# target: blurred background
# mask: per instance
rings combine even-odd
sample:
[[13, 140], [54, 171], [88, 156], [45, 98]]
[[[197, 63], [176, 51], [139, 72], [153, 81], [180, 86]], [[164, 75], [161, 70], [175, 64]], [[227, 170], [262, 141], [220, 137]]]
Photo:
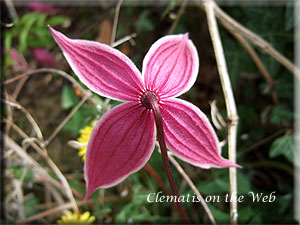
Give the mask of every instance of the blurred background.
[[[64, 4], [53, 1], [7, 1], [1, 1], [2, 55], [2, 102], [1, 110], [3, 126], [4, 147], [2, 166], [2, 223], [23, 223], [38, 224], [61, 223], [76, 220], [71, 194], [79, 206], [82, 221], [89, 223], [174, 223], [182, 221], [171, 203], [148, 203], [147, 199], [148, 193], [170, 190], [164, 171], [160, 154], [156, 149], [146, 167], [131, 176], [115, 187], [104, 190], [98, 190], [84, 203], [85, 187], [83, 172], [85, 146], [94, 123], [108, 110], [120, 103], [95, 95], [89, 96], [86, 87], [79, 82], [49, 32], [48, 24], [72, 38], [93, 40], [109, 45], [113, 43], [141, 69], [143, 58], [154, 41], [169, 33], [187, 33], [197, 47], [200, 60], [200, 68], [197, 80], [191, 90], [180, 97], [191, 102], [201, 109], [209, 118], [216, 117], [214, 124], [220, 141], [226, 140], [228, 123], [226, 108], [204, 10], [190, 1], [186, 5], [185, 1], [125, 2], [121, 5], [117, 22], [115, 16], [118, 12], [117, 1], [69, 2]], [[239, 117], [237, 144], [237, 163], [244, 167], [238, 170], [238, 194], [246, 197], [238, 206], [239, 214], [238, 222], [242, 224], [275, 223], [295, 223], [293, 206], [294, 192], [294, 138], [296, 134], [294, 128], [294, 75], [272, 57], [253, 48], [268, 73], [263, 74], [245, 48], [219, 23], [220, 32]], [[263, 38], [281, 53], [293, 62], [294, 58], [294, 2], [278, 4], [233, 4], [220, 5], [224, 11], [237, 21]], [[221, 202], [207, 202], [217, 223], [230, 223], [229, 203], [224, 200], [229, 190], [228, 169], [200, 169], [178, 160], [203, 196], [220, 196]], [[184, 206], [192, 223], [210, 223], [200, 203], [184, 202]], [[172, 172], [181, 195], [195, 194], [173, 166]], [[250, 191], [268, 197], [272, 193], [277, 199], [273, 202], [253, 201]], [[227, 143], [221, 153], [228, 159]]]

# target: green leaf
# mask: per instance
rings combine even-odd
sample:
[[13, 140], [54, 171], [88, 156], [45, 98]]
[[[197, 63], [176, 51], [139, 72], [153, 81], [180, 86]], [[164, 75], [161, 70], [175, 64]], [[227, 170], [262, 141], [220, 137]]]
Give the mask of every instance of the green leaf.
[[136, 27], [137, 31], [153, 31], [155, 28], [155, 26], [153, 22], [153, 19], [152, 19], [150, 14], [149, 11], [145, 10], [147, 11], [143, 11], [140, 15], [138, 21], [136, 23]]
[[287, 122], [291, 122], [293, 118], [293, 112], [288, 108], [286, 104], [279, 104], [275, 106], [274, 106], [271, 113], [270, 118], [270, 122], [275, 125], [279, 125], [283, 123], [282, 122], [286, 121]]
[[217, 223], [228, 224], [230, 223], [230, 218], [229, 213], [222, 212], [222, 211], [209, 204], [208, 207], [210, 208], [211, 212], [215, 219]]
[[72, 88], [71, 87], [66, 85], [65, 87], [64, 85], [62, 92], [62, 96], [61, 105], [63, 109], [67, 109], [75, 105], [79, 102], [79, 99], [75, 94]]
[[293, 163], [294, 153], [294, 143], [293, 141], [294, 135], [285, 135], [283, 136], [278, 138], [273, 141], [269, 152], [269, 156], [272, 158], [282, 155], [285, 156], [286, 159], [292, 163]]
[[46, 13], [40, 13], [39, 18], [36, 23], [35, 26], [40, 28], [44, 28], [43, 27], [45, 24], [45, 22], [47, 15]]
[[69, 18], [62, 16], [54, 16], [47, 20], [46, 24], [51, 26], [55, 26], [60, 25], [66, 23], [68, 23], [70, 21]]
[[[229, 192], [229, 179], [228, 170], [222, 169], [218, 169], [220, 170], [216, 171], [216, 176], [211, 180], [205, 181], [201, 181], [200, 183], [197, 187], [202, 194], [206, 195], [216, 194], [218, 195], [225, 194]], [[238, 192], [240, 194], [246, 193], [250, 191], [251, 190], [251, 186], [248, 175], [245, 175], [245, 174], [238, 170], [237, 172]]]
[[256, 212], [250, 206], [239, 210], [239, 223], [244, 224], [260, 224], [261, 222], [260, 214]]
[[68, 123], [67, 122], [63, 128], [64, 131], [68, 131], [72, 133], [74, 136], [78, 135], [80, 129], [81, 129], [93, 119], [95, 119], [94, 118], [89, 110], [84, 106], [82, 106], [72, 117], [70, 121]]
[[21, 21], [20, 21], [22, 25], [22, 29], [19, 36], [19, 43], [18, 50], [22, 55], [27, 47], [27, 39], [30, 34], [29, 33], [30, 30], [34, 23], [39, 20], [43, 18], [43, 14], [35, 13], [28, 13], [22, 17]]
[[249, 175], [247, 175], [243, 173], [239, 170], [237, 170], [237, 179], [238, 193], [240, 194], [249, 193], [247, 192], [251, 191], [251, 185]]
[[47, 48], [47, 49], [53, 46], [54, 44], [54, 42], [48, 29], [43, 29], [39, 27], [33, 27], [31, 30], [32, 35], [28, 36], [28, 38], [27, 42], [29, 47], [40, 47]]

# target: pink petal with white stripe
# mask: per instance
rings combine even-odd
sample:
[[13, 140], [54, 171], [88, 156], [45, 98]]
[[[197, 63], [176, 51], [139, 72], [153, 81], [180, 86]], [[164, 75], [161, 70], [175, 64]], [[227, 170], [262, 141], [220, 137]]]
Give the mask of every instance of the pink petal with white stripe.
[[119, 51], [107, 45], [92, 41], [80, 40], [75, 40], [67, 38], [66, 36], [50, 27], [49, 27], [55, 40], [62, 50], [65, 57], [73, 70], [82, 82], [90, 89], [99, 95], [123, 101], [138, 101], [142, 92], [144, 89], [144, 85], [139, 71], [130, 59], [125, 55]]
[[154, 149], [155, 137], [155, 131], [154, 120], [152, 112], [139, 104], [134, 102], [130, 102], [128, 103], [124, 103], [114, 108], [109, 112], [103, 116], [93, 130], [90, 137], [87, 149], [85, 165], [85, 176], [87, 187], [86, 199], [99, 187], [106, 188], [116, 185], [128, 176], [143, 167], [149, 159]]
[[143, 75], [145, 83], [147, 89], [156, 93], [162, 98], [174, 97], [178, 96], [187, 91], [191, 88], [195, 81], [198, 73], [199, 63], [199, 58], [195, 47], [191, 40], [188, 39], [188, 34], [181, 35], [169, 35], [160, 39], [153, 44], [145, 57], [143, 63]]
[[169, 149], [179, 158], [189, 163], [202, 168], [219, 167], [241, 167], [221, 157], [220, 153], [221, 153], [217, 137], [205, 114], [192, 104], [186, 101], [178, 99], [169, 99], [161, 103], [161, 110], [164, 126], [166, 142]]

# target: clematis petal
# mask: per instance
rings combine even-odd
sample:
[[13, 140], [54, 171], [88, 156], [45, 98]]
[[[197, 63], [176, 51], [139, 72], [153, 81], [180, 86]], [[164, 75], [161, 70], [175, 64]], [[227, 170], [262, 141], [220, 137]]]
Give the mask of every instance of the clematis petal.
[[155, 131], [154, 120], [152, 112], [139, 104], [134, 102], [127, 102], [129, 103], [124, 103], [114, 108], [109, 112], [103, 116], [93, 130], [88, 144], [85, 165], [85, 176], [87, 187], [87, 191], [86, 198], [96, 189], [100, 187], [105, 188], [116, 185], [132, 173], [138, 170], [144, 166], [153, 152], [155, 140]]
[[199, 58], [195, 47], [191, 40], [188, 39], [188, 34], [181, 35], [169, 35], [160, 39], [153, 44], [145, 57], [143, 63], [143, 75], [145, 83], [147, 89], [156, 93], [162, 98], [175, 97], [180, 95], [190, 89], [194, 83], [198, 74], [199, 62]]
[[139, 100], [142, 92], [144, 89], [144, 85], [139, 71], [129, 58], [119, 51], [107, 45], [92, 41], [80, 40], [73, 40], [68, 38], [64, 35], [49, 26], [50, 29], [55, 40], [62, 50], [68, 62], [78, 77], [89, 89], [102, 96], [124, 101], [132, 101]]
[[164, 126], [166, 142], [169, 149], [179, 158], [189, 163], [202, 168], [219, 167], [241, 167], [221, 157], [221, 151], [219, 145], [218, 139], [208, 119], [203, 112], [191, 103], [180, 99], [168, 99], [161, 103], [161, 110]]

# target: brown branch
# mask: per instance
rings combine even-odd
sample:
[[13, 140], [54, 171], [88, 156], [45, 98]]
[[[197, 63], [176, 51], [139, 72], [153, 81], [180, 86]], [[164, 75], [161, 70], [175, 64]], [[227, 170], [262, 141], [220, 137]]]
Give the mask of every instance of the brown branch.
[[285, 129], [281, 129], [283, 130], [280, 130], [261, 140], [255, 143], [243, 151], [239, 153], [243, 155], [246, 154], [247, 154], [253, 150], [269, 142], [280, 135], [286, 132], [287, 130]]
[[[72, 204], [74, 211], [78, 212], [79, 210], [76, 201], [74, 197], [70, 186], [68, 182], [62, 173], [56, 165], [48, 155], [47, 152], [46, 148], [42, 150], [37, 144], [33, 142], [29, 142], [30, 144], [37, 152], [39, 154], [44, 158], [49, 166], [53, 171], [62, 183], [63, 187], [64, 185], [64, 190], [66, 195], [69, 199]], [[22, 131], [16, 124], [12, 123], [11, 122], [12, 127], [24, 138], [29, 140], [29, 136]], [[10, 122], [6, 119], [4, 119], [5, 122]]]
[[239, 23], [233, 19], [220, 8], [215, 4], [213, 5], [216, 16], [221, 24], [231, 33], [237, 33], [241, 35], [246, 39], [252, 43], [264, 52], [268, 54], [275, 59], [284, 66], [296, 76], [299, 81], [300, 81], [300, 70], [288, 59], [275, 49], [266, 41], [262, 38]]
[[[15, 153], [22, 159], [26, 161], [28, 165], [30, 165], [34, 168], [36, 172], [40, 174], [43, 178], [48, 180], [48, 182], [59, 189], [61, 189], [61, 185], [49, 175], [47, 171], [40, 166], [32, 157], [17, 144], [8, 136], [5, 133], [4, 138], [4, 140], [5, 146], [9, 147], [14, 150]], [[14, 126], [11, 127], [15, 128]]]
[[178, 171], [183, 177], [194, 192], [200, 200], [200, 202], [208, 216], [212, 224], [216, 225], [216, 222], [210, 210], [201, 194], [190, 178], [183, 169], [177, 161], [173, 158], [171, 154], [168, 154], [169, 159], [171, 162], [175, 167]]
[[183, 0], [177, 15], [175, 20], [172, 25], [168, 33], [169, 34], [173, 34], [177, 25], [178, 24], [180, 19], [184, 13], [188, 0]]
[[[271, 87], [274, 85], [274, 81], [259, 57], [251, 46], [245, 39], [243, 36], [237, 33], [232, 33], [232, 34], [240, 43], [245, 49], [251, 57], [254, 62], [261, 73], [267, 82], [270, 87]], [[274, 103], [277, 104], [279, 103], [278, 98], [275, 91], [273, 90], [272, 90], [271, 94]]]
[[[242, 25], [232, 18], [227, 14], [213, 1], [213, 9], [217, 19], [223, 26], [225, 28], [231, 33], [237, 33], [241, 35], [246, 39], [252, 43], [257, 47], [267, 54], [268, 54], [280, 63], [295, 75], [298, 80], [300, 81], [300, 72], [299, 68], [294, 65], [291, 61], [284, 56], [274, 48], [266, 41], [258, 35], [253, 32]], [[200, 8], [204, 8], [204, 4], [202, 4], [206, 1], [200, 1], [194, 0], [195, 4], [199, 6]]]
[[39, 140], [41, 141], [43, 140], [43, 136], [41, 131], [37, 123], [33, 118], [31, 114], [19, 103], [11, 96], [9, 95], [7, 96], [8, 100], [4, 102], [9, 105], [13, 107], [14, 107], [18, 109], [25, 114], [26, 117], [32, 126]]
[[[28, 76], [39, 74], [48, 73], [52, 73], [57, 74], [65, 78], [75, 85], [76, 88], [80, 90], [81, 93], [83, 93], [83, 95], [87, 95], [89, 92], [81, 87], [81, 85], [69, 74], [61, 70], [50, 68], [40, 68], [42, 69], [38, 69], [23, 73], [23, 74], [18, 75], [3, 82], [1, 85], [7, 85], [18, 80]], [[88, 100], [96, 106], [99, 107], [101, 106], [91, 97], [89, 97]]]

